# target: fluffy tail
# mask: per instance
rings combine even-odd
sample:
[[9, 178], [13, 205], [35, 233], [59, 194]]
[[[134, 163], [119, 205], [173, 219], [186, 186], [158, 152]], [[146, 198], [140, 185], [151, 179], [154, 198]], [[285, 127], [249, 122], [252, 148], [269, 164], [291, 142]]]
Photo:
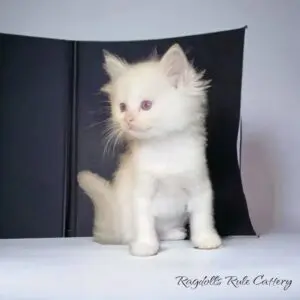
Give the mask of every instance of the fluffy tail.
[[83, 171], [78, 174], [78, 181], [79, 185], [82, 189], [89, 197], [92, 201], [94, 208], [93, 236], [95, 241], [102, 244], [122, 244], [122, 240], [118, 215], [119, 217], [118, 206], [113, 196], [112, 188], [108, 181], [91, 172], [87, 171]]

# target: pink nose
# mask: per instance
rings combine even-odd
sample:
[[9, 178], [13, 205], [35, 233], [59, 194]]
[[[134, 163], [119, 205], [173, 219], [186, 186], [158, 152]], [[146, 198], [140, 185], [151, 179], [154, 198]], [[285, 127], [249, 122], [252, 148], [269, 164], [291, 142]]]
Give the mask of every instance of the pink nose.
[[129, 124], [133, 122], [134, 120], [133, 116], [131, 115], [126, 115], [125, 117], [125, 121]]

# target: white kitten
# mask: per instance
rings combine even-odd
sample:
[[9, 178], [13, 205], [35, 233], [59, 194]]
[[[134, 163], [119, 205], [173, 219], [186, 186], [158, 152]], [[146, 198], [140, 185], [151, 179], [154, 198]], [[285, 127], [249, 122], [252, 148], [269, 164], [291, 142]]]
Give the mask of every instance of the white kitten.
[[109, 95], [112, 106], [112, 121], [114, 133], [128, 142], [128, 149], [122, 157], [112, 183], [108, 183], [102, 178], [88, 171], [80, 172], [78, 176], [79, 185], [93, 201], [95, 214], [94, 225], [94, 240], [100, 243], [119, 244], [129, 244], [131, 255], [144, 256], [155, 255], [159, 249], [159, 240], [180, 240], [186, 238], [185, 225], [190, 219], [191, 241], [196, 248], [218, 248], [221, 244], [221, 239], [214, 228], [213, 207], [213, 194], [205, 157], [206, 139], [204, 125], [206, 109], [206, 92], [208, 82], [203, 79], [203, 73], [197, 73], [190, 63], [179, 45], [175, 43], [164, 55], [161, 59], [153, 58], [139, 63], [131, 64], [105, 51], [105, 68], [111, 80], [101, 89]]

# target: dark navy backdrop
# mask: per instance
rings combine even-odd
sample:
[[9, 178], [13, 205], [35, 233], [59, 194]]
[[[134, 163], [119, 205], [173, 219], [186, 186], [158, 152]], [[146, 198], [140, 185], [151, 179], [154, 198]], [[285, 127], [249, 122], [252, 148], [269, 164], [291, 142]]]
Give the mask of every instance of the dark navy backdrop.
[[114, 153], [103, 154], [104, 143], [102, 122], [109, 116], [109, 109], [105, 95], [99, 93], [99, 88], [107, 79], [102, 66], [104, 49], [117, 54], [131, 61], [148, 57], [155, 48], [160, 55], [175, 42], [179, 43], [197, 68], [207, 70], [206, 77], [212, 80], [212, 86], [209, 91], [209, 114], [207, 120], [208, 142], [207, 155], [210, 173], [215, 195], [215, 208], [217, 229], [221, 235], [254, 235], [243, 190], [237, 155], [237, 139], [240, 117], [241, 92], [245, 28], [233, 30], [185, 37], [158, 40], [123, 42], [68, 42], [25, 37], [1, 35], [0, 85], [1, 116], [0, 139], [0, 237], [63, 236], [84, 236], [92, 234], [93, 210], [92, 204], [76, 185], [76, 172], [85, 169], [90, 169], [109, 179], [117, 165], [119, 149]]

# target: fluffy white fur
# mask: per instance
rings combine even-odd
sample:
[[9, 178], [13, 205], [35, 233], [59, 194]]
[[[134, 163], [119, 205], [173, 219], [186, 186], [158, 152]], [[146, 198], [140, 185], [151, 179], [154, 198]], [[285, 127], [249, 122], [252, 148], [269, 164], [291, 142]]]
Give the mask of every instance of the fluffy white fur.
[[[158, 254], [160, 240], [180, 240], [186, 238], [185, 225], [190, 220], [191, 242], [197, 248], [209, 249], [221, 246], [221, 240], [214, 227], [213, 208], [213, 193], [207, 167], [205, 154], [206, 140], [204, 125], [206, 110], [206, 91], [209, 83], [203, 79], [203, 73], [197, 73], [179, 45], [175, 43], [164, 55], [161, 59], [155, 58], [132, 64], [107, 52], [104, 53], [105, 61], [104, 67], [111, 80], [101, 89], [109, 95], [112, 109], [111, 128], [114, 137], [126, 139], [128, 149], [121, 159], [113, 181], [109, 183], [99, 176], [88, 171], [83, 171], [78, 174], [78, 181], [80, 186], [92, 200], [94, 205], [94, 240], [103, 244], [129, 244], [130, 254], [138, 256], [148, 256]], [[142, 100], [152, 100], [152, 107], [148, 110], [141, 109]], [[127, 106], [125, 112], [120, 109], [121, 102]]]

